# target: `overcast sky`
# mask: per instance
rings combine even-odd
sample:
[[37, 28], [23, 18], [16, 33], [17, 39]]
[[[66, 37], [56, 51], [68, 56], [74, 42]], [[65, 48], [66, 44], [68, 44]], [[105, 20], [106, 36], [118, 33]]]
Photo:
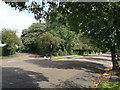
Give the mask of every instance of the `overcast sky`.
[[34, 19], [34, 15], [30, 13], [29, 13], [26, 11], [19, 12], [19, 10], [15, 10], [15, 9], [10, 7], [10, 6], [6, 4], [2, 1], [0, 0], [0, 30], [3, 28], [18, 29], [17, 33], [18, 31], [17, 35], [20, 36], [22, 32], [22, 30], [27, 28], [33, 23], [38, 22]]

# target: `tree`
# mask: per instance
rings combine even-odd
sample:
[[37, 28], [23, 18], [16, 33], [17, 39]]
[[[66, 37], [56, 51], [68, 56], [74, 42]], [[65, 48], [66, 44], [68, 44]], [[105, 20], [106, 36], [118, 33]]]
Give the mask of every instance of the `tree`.
[[[71, 30], [75, 30], [77, 33], [80, 30], [90, 37], [90, 38], [94, 40], [94, 43], [102, 48], [107, 48], [111, 50], [112, 61], [113, 65], [113, 69], [118, 69], [119, 67], [118, 63], [116, 59], [116, 47], [119, 47], [120, 45], [120, 37], [119, 39], [120, 33], [120, 24], [119, 26], [120, 20], [120, 11], [119, 13], [120, 6], [120, 2], [116, 2], [94, 3], [83, 3], [69, 2], [69, 3], [64, 2], [60, 2], [58, 6], [54, 3], [49, 2], [49, 11], [46, 12], [43, 8], [45, 4], [40, 8], [38, 9], [34, 7], [39, 7], [41, 6], [36, 3], [35, 2], [30, 5], [34, 6], [30, 9], [28, 8], [30, 10], [35, 14], [36, 17], [39, 17], [36, 19], [43, 17], [44, 15], [46, 19], [50, 21], [54, 21], [55, 16], [59, 15], [58, 14], [62, 16], [59, 19], [59, 21], [64, 20], [63, 24], [68, 24], [71, 28]], [[14, 2], [13, 6], [18, 8], [19, 7], [23, 9], [23, 8], [27, 8], [22, 6], [25, 6], [25, 4], [23, 4], [15, 6], [16, 5]], [[8, 3], [11, 5], [13, 4]]]
[[48, 31], [55, 36], [56, 36], [62, 39], [63, 41], [60, 45], [61, 50], [64, 51], [65, 51], [69, 54], [73, 54], [73, 50], [76, 44], [76, 42], [78, 38], [78, 34], [77, 34], [73, 31], [69, 30], [70, 28], [66, 26], [62, 25], [58, 22], [54, 21], [56, 22], [50, 23], [50, 26], [47, 28], [51, 29]]
[[[37, 48], [41, 50], [38, 51], [42, 52], [40, 53], [44, 55], [50, 52], [50, 48], [52, 48], [53, 49], [54, 53], [62, 41], [62, 39], [58, 37], [53, 36], [51, 33], [47, 32], [44, 33], [40, 36], [37, 38], [37, 43], [36, 41], [37, 45]], [[51, 46], [52, 44], [52, 47]]]
[[21, 39], [24, 45], [28, 47], [29, 47], [30, 50], [35, 51], [38, 49], [34, 47], [36, 47], [36, 41], [39, 36], [43, 34], [42, 33], [46, 32], [47, 30], [46, 25], [45, 24], [37, 23], [33, 23], [28, 29], [24, 29], [22, 32]]
[[18, 47], [19, 48], [21, 45], [22, 47], [22, 43], [20, 39], [19, 37], [18, 39], [18, 35], [17, 37], [16, 32], [9, 29], [3, 29], [1, 33], [2, 33], [2, 38], [1, 42], [7, 45], [3, 47], [3, 55], [10, 55], [15, 54], [15, 53]]
[[78, 35], [79, 35], [79, 38], [77, 42], [76, 49], [77, 50], [79, 50], [79, 54], [85, 54], [83, 53], [90, 54], [95, 50], [97, 50], [95, 48], [96, 46], [92, 44], [92, 40], [88, 37], [84, 35], [82, 35], [84, 34], [80, 32]]

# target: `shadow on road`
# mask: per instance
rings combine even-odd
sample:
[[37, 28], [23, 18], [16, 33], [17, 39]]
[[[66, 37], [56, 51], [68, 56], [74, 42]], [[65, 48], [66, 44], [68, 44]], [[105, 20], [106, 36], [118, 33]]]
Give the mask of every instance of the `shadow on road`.
[[91, 62], [81, 61], [56, 61], [42, 60], [26, 60], [26, 62], [27, 62], [38, 65], [39, 67], [50, 68], [65, 69], [78, 69], [79, 70], [86, 69], [91, 72], [96, 73], [100, 73], [104, 72], [103, 68], [105, 68], [105, 66], [101, 64]]
[[4, 67], [2, 69], [2, 87], [5, 88], [38, 88], [38, 84], [37, 81], [48, 81], [48, 80], [45, 76], [44, 77], [42, 73], [38, 73], [29, 71], [26, 71], [22, 69], [18, 68]]

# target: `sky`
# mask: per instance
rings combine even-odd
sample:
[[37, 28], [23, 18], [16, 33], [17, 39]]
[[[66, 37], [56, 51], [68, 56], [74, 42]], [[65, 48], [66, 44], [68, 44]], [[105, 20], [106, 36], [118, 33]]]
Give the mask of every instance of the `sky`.
[[25, 11], [19, 12], [19, 10], [15, 10], [15, 9], [10, 7], [10, 6], [6, 4], [1, 0], [0, 1], [0, 30], [3, 28], [8, 28], [12, 29], [17, 30], [17, 33], [16, 34], [20, 37], [22, 33], [22, 30], [25, 29], [26, 29], [30, 26], [31, 26], [32, 23], [36, 23], [37, 22], [34, 18], [34, 14], [30, 13], [27, 12], [29, 11]]

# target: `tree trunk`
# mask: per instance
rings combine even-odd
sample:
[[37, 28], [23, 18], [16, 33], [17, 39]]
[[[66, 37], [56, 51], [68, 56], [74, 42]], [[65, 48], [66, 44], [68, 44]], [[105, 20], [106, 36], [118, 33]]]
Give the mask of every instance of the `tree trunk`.
[[113, 66], [113, 69], [118, 69], [119, 67], [119, 65], [116, 58], [115, 49], [116, 51], [115, 46], [112, 46], [111, 49], [111, 54]]

